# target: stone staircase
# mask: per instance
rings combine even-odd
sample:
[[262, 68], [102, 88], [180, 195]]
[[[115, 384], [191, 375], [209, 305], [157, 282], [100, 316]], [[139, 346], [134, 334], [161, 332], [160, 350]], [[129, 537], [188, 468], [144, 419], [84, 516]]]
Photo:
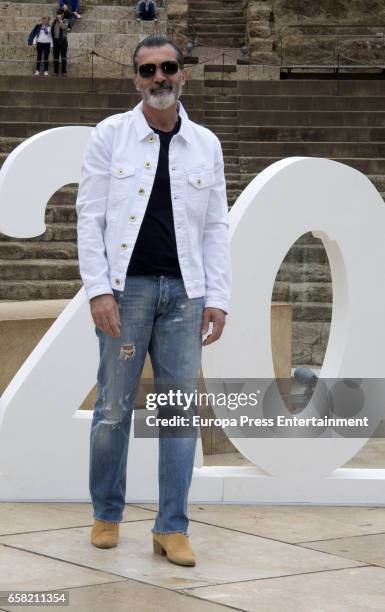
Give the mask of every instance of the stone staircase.
[[[87, 1], [82, 10], [82, 19], [76, 21], [72, 32], [68, 34], [68, 75], [88, 77], [92, 74], [97, 77], [120, 77], [129, 75], [133, 49], [141, 39], [154, 31], [165, 33], [167, 29], [166, 8], [159, 8], [159, 22], [137, 22], [135, 16], [135, 3], [131, 2], [128, 6], [123, 0], [115, 3], [108, 0], [109, 5], [104, 5], [102, 0]], [[27, 38], [34, 25], [46, 14], [53, 17], [57, 8], [57, 3], [47, 2], [0, 2], [0, 74], [32, 75], [36, 56], [35, 48], [27, 46]], [[91, 51], [95, 51], [103, 57], [91, 56]], [[52, 61], [52, 52], [49, 59]]]
[[335, 64], [339, 55], [341, 64], [383, 64], [385, 60], [384, 29], [384, 1], [356, 2], [349, 0], [341, 0], [334, 2], [327, 0], [319, 0], [319, 2], [305, 2], [301, 0], [273, 0], [275, 27], [277, 41], [282, 40], [282, 49], [283, 63], [298, 64]]
[[246, 36], [246, 17], [243, 9], [242, 4], [239, 0], [189, 0], [189, 7], [188, 26], [190, 37], [203, 47], [218, 48], [234, 48], [238, 49], [245, 44]]
[[[222, 93], [220, 83], [206, 86], [204, 81], [190, 81], [183, 97], [183, 102], [192, 119], [207, 126], [219, 136], [223, 146], [229, 203], [233, 203], [242, 190], [259, 172], [275, 161], [290, 155], [323, 156], [343, 162], [364, 172], [383, 195], [385, 191], [385, 81], [281, 81], [235, 82]], [[42, 130], [61, 125], [92, 125], [109, 115], [129, 109], [139, 100], [129, 79], [103, 79], [71, 78], [63, 79], [4, 76], [0, 78], [0, 162], [4, 160], [11, 150], [26, 138]], [[75, 185], [69, 185], [58, 191], [50, 200], [46, 214], [46, 232], [38, 237], [23, 241], [0, 235], [0, 300], [52, 299], [72, 297], [81, 286], [77, 260], [76, 237]], [[294, 363], [321, 363], [327, 342], [331, 313], [332, 287], [326, 253], [321, 243], [311, 235], [305, 235], [294, 244], [281, 266], [274, 289], [274, 300], [291, 302], [293, 306]]]

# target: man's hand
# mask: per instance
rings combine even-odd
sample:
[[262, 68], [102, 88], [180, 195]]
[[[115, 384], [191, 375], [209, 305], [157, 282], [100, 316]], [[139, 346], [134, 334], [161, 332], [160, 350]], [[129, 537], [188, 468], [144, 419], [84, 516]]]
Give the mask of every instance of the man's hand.
[[216, 308], [209, 308], [203, 308], [203, 313], [201, 333], [203, 337], [208, 332], [209, 328], [209, 323], [212, 322], [213, 324], [212, 332], [202, 343], [203, 346], [206, 346], [214, 342], [219, 339], [223, 331], [225, 325], [226, 319], [226, 314], [223, 310]]
[[109, 294], [103, 294], [95, 297], [90, 300], [91, 315], [97, 328], [108, 335], [116, 337], [121, 336], [121, 324], [119, 308], [113, 295]]

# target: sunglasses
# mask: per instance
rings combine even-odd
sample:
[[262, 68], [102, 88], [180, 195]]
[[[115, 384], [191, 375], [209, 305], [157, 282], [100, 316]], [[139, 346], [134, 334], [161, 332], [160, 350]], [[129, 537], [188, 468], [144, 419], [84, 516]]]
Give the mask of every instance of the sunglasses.
[[[176, 61], [163, 61], [160, 65], [163, 74], [167, 76], [175, 75], [178, 71], [180, 67], [179, 63]], [[142, 78], [150, 78], [154, 76], [156, 72], [157, 65], [152, 63], [143, 64], [138, 67], [138, 72]]]

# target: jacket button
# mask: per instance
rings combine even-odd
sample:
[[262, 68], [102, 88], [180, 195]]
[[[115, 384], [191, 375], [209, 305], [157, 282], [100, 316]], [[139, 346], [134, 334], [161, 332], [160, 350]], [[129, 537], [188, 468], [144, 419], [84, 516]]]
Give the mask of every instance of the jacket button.
[[202, 179], [200, 178], [198, 178], [196, 182], [197, 182], [197, 185], [201, 185], [202, 183]]
[[145, 190], [142, 186], [140, 189], [139, 187], [139, 195], [143, 195], [145, 194]]
[[149, 169], [150, 167], [151, 169], [151, 163], [148, 161], [146, 161], [145, 164], [145, 168]]
[[117, 284], [119, 287], [120, 283], [120, 280], [119, 279], [115, 279], [116, 286]]
[[128, 247], [129, 246], [125, 243], [122, 243], [121, 245], [121, 249], [126, 250]]
[[136, 216], [135, 215], [131, 215], [129, 218], [130, 221], [133, 222], [136, 220]]
[[154, 136], [152, 135], [148, 137], [148, 142], [153, 143], [155, 140]]
[[116, 172], [118, 175], [122, 175], [124, 172], [124, 170], [122, 168], [118, 168], [117, 170], [116, 168]]

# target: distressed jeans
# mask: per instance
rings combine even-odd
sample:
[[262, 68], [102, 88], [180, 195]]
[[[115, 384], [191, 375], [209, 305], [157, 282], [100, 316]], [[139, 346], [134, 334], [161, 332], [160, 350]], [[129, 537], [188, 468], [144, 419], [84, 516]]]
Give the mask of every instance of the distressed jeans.
[[[165, 379], [183, 392], [191, 393], [195, 391], [200, 368], [202, 347], [201, 326], [204, 303], [204, 297], [189, 299], [182, 279], [169, 276], [127, 276], [123, 292], [113, 291], [119, 306], [121, 321], [121, 337], [112, 337], [95, 328], [99, 340], [100, 360], [97, 377], [98, 393], [92, 421], [90, 439], [90, 465], [89, 484], [95, 519], [112, 522], [121, 522], [125, 503], [127, 459], [132, 414], [147, 350], [150, 356], [154, 375], [155, 392], [165, 392]], [[164, 533], [177, 532], [187, 534], [188, 525], [187, 504], [194, 463], [197, 435], [173, 436], [160, 435], [158, 471], [159, 485], [159, 509], [152, 532]], [[186, 414], [181, 406], [180, 414]], [[170, 411], [175, 414], [175, 406]]]

